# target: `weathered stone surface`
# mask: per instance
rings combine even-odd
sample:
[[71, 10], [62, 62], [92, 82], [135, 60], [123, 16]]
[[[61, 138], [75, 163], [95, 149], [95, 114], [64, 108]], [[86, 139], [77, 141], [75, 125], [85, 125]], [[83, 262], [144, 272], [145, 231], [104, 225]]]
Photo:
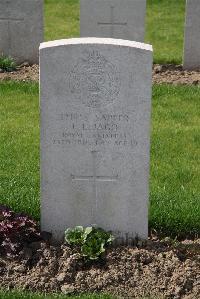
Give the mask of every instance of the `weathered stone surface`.
[[43, 0], [0, 0], [0, 53], [3, 53], [4, 55], [13, 57], [17, 63], [21, 63], [27, 61], [32, 64], [34, 63], [38, 63], [39, 59], [39, 45], [43, 40]]
[[200, 68], [200, 29], [199, 31], [200, 25], [200, 1], [198, 0], [187, 0], [186, 3], [186, 11], [185, 32], [184, 53], [184, 58], [183, 65], [185, 69], [195, 69]]
[[144, 41], [145, 27], [146, 4], [146, 0], [80, 0], [80, 33], [82, 37], [107, 37], [123, 39], [132, 40], [142, 42]]
[[78, 225], [86, 226], [95, 224], [107, 230], [112, 230], [120, 242], [130, 242], [137, 235], [142, 238], [146, 238], [148, 231], [148, 195], [150, 120], [151, 101], [152, 47], [149, 45], [123, 40], [95, 38], [82, 38], [43, 43], [40, 48], [40, 79], [41, 101], [41, 189], [42, 203], [41, 214], [42, 230], [53, 232], [53, 238], [61, 239], [66, 228]]

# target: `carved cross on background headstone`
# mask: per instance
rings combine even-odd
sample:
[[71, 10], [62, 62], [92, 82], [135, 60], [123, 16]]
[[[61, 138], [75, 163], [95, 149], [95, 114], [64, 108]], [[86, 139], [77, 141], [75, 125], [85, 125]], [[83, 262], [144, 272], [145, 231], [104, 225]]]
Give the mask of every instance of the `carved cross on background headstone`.
[[93, 151], [91, 152], [92, 156], [92, 175], [86, 176], [80, 175], [82, 176], [71, 175], [73, 181], [89, 181], [93, 183], [93, 191], [95, 199], [95, 207], [92, 212], [92, 215], [93, 223], [90, 224], [95, 224], [96, 222], [96, 217], [98, 209], [98, 196], [97, 183], [100, 182], [116, 182], [118, 179], [118, 175], [114, 176], [101, 176], [97, 175], [97, 170], [96, 172], [97, 166], [97, 156], [98, 152], [97, 151]]
[[98, 22], [98, 25], [110, 26], [110, 37], [114, 37], [114, 30], [115, 26], [127, 26], [127, 22], [115, 22], [114, 11], [115, 6], [114, 8], [114, 6], [110, 6], [110, 21], [108, 22]]
[[[8, 40], [7, 38], [8, 42], [8, 48], [10, 51], [11, 47], [11, 26], [14, 26], [15, 24], [15, 22], [20, 22], [24, 21], [24, 18], [20, 17], [12, 17], [10, 16], [10, 12], [8, 12], [7, 15], [3, 16], [0, 16], [0, 22], [7, 22], [7, 28]], [[6, 4], [9, 5], [10, 3], [10, 1], [6, 1]], [[7, 55], [9, 55], [8, 51], [6, 54]]]

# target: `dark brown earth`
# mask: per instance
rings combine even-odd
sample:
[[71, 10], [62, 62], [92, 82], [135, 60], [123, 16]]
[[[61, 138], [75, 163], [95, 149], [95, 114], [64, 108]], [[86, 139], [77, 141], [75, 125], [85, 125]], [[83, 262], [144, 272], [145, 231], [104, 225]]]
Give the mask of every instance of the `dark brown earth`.
[[199, 85], [200, 83], [200, 70], [192, 71], [187, 71], [182, 69], [184, 68], [180, 65], [154, 65], [153, 70], [153, 82], [158, 84], [165, 83], [177, 85], [179, 84], [188, 85]]
[[40, 66], [36, 65], [29, 66], [28, 63], [24, 63], [19, 67], [17, 67], [17, 70], [12, 72], [0, 72], [0, 81], [5, 80], [14, 80], [27, 82], [28, 81], [38, 81], [39, 79], [39, 67]]
[[200, 298], [200, 239], [193, 241], [186, 240], [180, 243], [174, 243], [168, 239], [161, 241], [155, 238], [134, 247], [121, 247], [108, 249], [107, 253], [101, 261], [90, 264], [85, 263], [79, 254], [66, 245], [58, 246], [53, 246], [43, 242], [37, 242], [33, 243], [24, 249], [17, 258], [13, 259], [4, 257], [0, 257], [0, 288], [18, 288], [27, 290], [47, 292], [61, 292], [66, 294], [88, 292], [102, 292], [120, 296], [122, 298], [138, 298], [141, 296], [149, 294], [159, 296], [159, 298], [190, 299], [196, 299]]
[[[181, 84], [196, 85], [200, 84], [200, 70], [196, 71], [184, 71], [181, 65], [159, 65], [155, 64], [153, 67], [153, 82], [159, 84], [164, 83], [175, 84], [173, 85]], [[29, 64], [25, 63], [14, 72], [4, 73], [0, 73], [0, 80], [20, 80], [25, 82], [28, 81], [38, 81], [39, 75], [39, 69], [38, 65], [29, 66], [27, 65]]]

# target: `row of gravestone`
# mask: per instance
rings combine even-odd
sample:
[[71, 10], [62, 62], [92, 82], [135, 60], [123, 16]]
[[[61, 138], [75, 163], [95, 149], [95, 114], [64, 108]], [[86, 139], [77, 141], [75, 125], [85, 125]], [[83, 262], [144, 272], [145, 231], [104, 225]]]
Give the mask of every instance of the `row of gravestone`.
[[[144, 42], [146, 6], [146, 0], [80, 0], [80, 32], [82, 37], [108, 37]], [[38, 49], [39, 45], [43, 40], [43, 0], [0, 0], [0, 53], [13, 57], [18, 63], [26, 61], [32, 63], [38, 63]], [[185, 32], [184, 63], [184, 68], [196, 68], [200, 67], [200, 43], [199, 32], [200, 20], [199, 16], [200, 10], [200, 0], [187, 0], [187, 8]]]

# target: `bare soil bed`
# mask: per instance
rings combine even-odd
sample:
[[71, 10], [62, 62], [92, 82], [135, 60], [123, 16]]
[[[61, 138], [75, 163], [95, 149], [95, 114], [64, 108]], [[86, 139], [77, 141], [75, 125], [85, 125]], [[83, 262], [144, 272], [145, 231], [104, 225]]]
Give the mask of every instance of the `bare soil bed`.
[[[163, 83], [167, 83], [176, 85], [179, 84], [196, 85], [200, 84], [200, 70], [194, 71], [185, 71], [181, 65], [156, 65], [156, 63], [153, 67], [153, 82], [159, 84]], [[26, 82], [27, 81], [38, 81], [39, 77], [39, 69], [38, 65], [29, 66], [27, 63], [23, 63], [15, 72], [8, 72], [0, 73], [0, 80], [18, 80]]]
[[200, 70], [193, 71], [189, 71], [183, 70], [183, 69], [182, 65], [154, 65], [153, 70], [153, 82], [158, 84], [165, 83], [177, 85], [179, 84], [188, 85], [199, 85], [200, 83]]
[[200, 298], [200, 239], [193, 241], [186, 240], [176, 244], [167, 239], [160, 241], [155, 237], [144, 244], [138, 245], [134, 247], [122, 247], [110, 248], [103, 259], [98, 262], [86, 263], [81, 256], [77, 252], [66, 245], [56, 246], [51, 245], [46, 242], [35, 242], [26, 247], [22, 250], [17, 258], [0, 257], [0, 288], [8, 288], [6, 289], [18, 288], [28, 290], [46, 292], [60, 292], [68, 294], [72, 294], [88, 292], [100, 292], [109, 293], [125, 298], [137, 298], [145, 294], [160, 296], [159, 298], [173, 298], [196, 299]]
[[24, 63], [19, 67], [17, 67], [17, 70], [12, 72], [0, 72], [0, 81], [4, 80], [8, 80], [25, 81], [23, 82], [30, 81], [38, 81], [39, 79], [39, 67], [40, 66], [36, 65], [29, 66], [28, 63]]

